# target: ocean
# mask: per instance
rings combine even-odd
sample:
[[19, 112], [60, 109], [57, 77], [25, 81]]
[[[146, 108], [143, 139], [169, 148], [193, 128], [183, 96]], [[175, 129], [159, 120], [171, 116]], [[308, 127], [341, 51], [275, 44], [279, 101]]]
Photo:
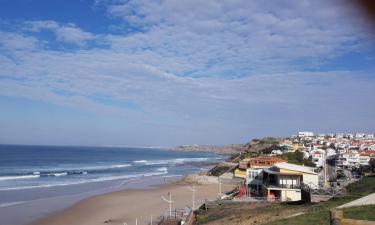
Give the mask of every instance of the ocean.
[[[49, 146], [34, 146], [0, 145], [0, 215], [4, 214], [4, 207], [8, 210], [12, 207], [24, 205], [33, 205], [29, 203], [56, 199], [60, 197], [78, 200], [88, 196], [120, 189], [135, 182], [146, 186], [159, 183], [166, 179], [170, 179], [191, 173], [201, 171], [204, 167], [224, 158], [217, 154], [201, 152], [182, 152], [163, 149], [118, 147], [71, 147]], [[55, 209], [61, 209], [62, 205]], [[72, 200], [69, 204], [75, 203]]]

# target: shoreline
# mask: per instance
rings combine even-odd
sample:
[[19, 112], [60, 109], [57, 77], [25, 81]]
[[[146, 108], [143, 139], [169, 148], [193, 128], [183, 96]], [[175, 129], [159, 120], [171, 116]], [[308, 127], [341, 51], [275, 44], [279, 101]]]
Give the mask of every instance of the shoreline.
[[[182, 176], [175, 176], [167, 177], [156, 176], [152, 177], [147, 177], [147, 179], [138, 179], [130, 180], [120, 186], [106, 186], [112, 184], [96, 184], [102, 186], [102, 188], [90, 190], [86, 188], [86, 191], [75, 194], [69, 194], [57, 196], [43, 198], [11, 204], [0, 208], [0, 223], [6, 225], [26, 225], [38, 220], [46, 217], [54, 213], [59, 212], [71, 207], [79, 202], [89, 198], [109, 193], [133, 189], [146, 190], [163, 184], [165, 179], [169, 182], [181, 179]], [[42, 188], [37, 192], [49, 191], [51, 190]], [[75, 185], [71, 185], [79, 189], [83, 188]], [[21, 196], [22, 192], [20, 192]]]
[[[124, 223], [133, 224], [137, 218], [138, 224], [149, 224], [152, 215], [154, 222], [163, 214], [164, 209], [169, 208], [168, 203], [162, 201], [161, 196], [167, 196], [168, 192], [172, 194], [172, 208], [178, 208], [191, 207], [192, 203], [192, 193], [188, 188], [188, 184], [183, 183], [184, 176], [170, 180], [166, 183], [153, 184], [142, 187], [125, 187], [122, 189], [96, 195], [82, 199], [68, 207], [54, 212], [51, 212], [44, 216], [28, 223], [28, 225], [85, 225], [114, 224], [122, 224]], [[196, 206], [202, 204], [206, 198], [210, 200], [216, 199], [219, 191], [219, 184], [202, 184], [196, 186]], [[222, 184], [222, 190], [225, 191], [231, 190], [232, 185]]]
[[[139, 153], [148, 154], [148, 151], [133, 149], [126, 149], [123, 151], [117, 151], [107, 150], [110, 152], [93, 149], [89, 151], [84, 151], [79, 157], [84, 159], [88, 154], [92, 154], [97, 152], [109, 161], [97, 171], [89, 172], [87, 177], [80, 176], [64, 176], [58, 179], [53, 177], [47, 177], [55, 182], [50, 184], [45, 176], [34, 180], [22, 180], [25, 184], [22, 183], [16, 184], [11, 183], [10, 187], [18, 185], [22, 188], [12, 189], [5, 189], [0, 191], [0, 225], [26, 225], [43, 219], [64, 211], [87, 199], [120, 191], [133, 190], [147, 190], [162, 189], [166, 180], [169, 182], [179, 181], [186, 176], [193, 173], [201, 173], [210, 169], [220, 162], [225, 160], [225, 157], [215, 154], [198, 153], [194, 154], [178, 153], [174, 151], [156, 151], [149, 155], [135, 157], [134, 155]], [[76, 157], [78, 150], [74, 148], [66, 150], [69, 157]], [[86, 167], [92, 166], [91, 161], [81, 166], [77, 164], [77, 168], [86, 171]], [[68, 173], [74, 170], [67, 166], [61, 166], [62, 172]], [[48, 165], [50, 158], [50, 154], [42, 155]], [[30, 167], [27, 172], [39, 171], [39, 168]], [[89, 180], [91, 179], [102, 176], [109, 179], [95, 180]], [[116, 167], [125, 163], [130, 164], [130, 167]], [[52, 171], [57, 170], [53, 167], [49, 166], [46, 171]], [[47, 150], [52, 151], [56, 150], [56, 155], [62, 151], [57, 149]], [[29, 150], [38, 153], [39, 149], [31, 149]], [[22, 157], [22, 149], [17, 149]], [[24, 188], [30, 184], [31, 188]], [[81, 179], [84, 181], [75, 183]], [[67, 184], [72, 181], [75, 184]], [[65, 165], [68, 161], [65, 162], [61, 165]]]

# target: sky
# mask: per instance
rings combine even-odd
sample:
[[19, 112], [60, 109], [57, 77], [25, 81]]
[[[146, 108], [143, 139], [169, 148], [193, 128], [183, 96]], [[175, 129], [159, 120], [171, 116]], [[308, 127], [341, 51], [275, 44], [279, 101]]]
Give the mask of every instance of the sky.
[[215, 145], [245, 143], [253, 138], [269, 136], [288, 136], [299, 131], [330, 132], [374, 132], [375, 122], [375, 73], [374, 28], [361, 10], [345, 1], [325, 0], [279, 0], [269, 1], [229, 0], [225, 1], [207, 0], [154, 0], [1, 0], [0, 5], [0, 143], [17, 144], [125, 146], [170, 146], [188, 144], [211, 144]]

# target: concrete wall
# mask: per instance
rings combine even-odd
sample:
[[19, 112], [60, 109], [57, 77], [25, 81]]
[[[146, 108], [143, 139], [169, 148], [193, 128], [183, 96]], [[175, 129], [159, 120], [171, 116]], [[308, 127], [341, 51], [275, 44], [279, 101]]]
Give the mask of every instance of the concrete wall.
[[300, 190], [296, 191], [298, 190], [282, 190], [281, 193], [281, 201], [300, 201], [301, 199], [301, 192]]
[[308, 184], [312, 183], [313, 184], [316, 186], [320, 185], [319, 184], [319, 180], [318, 175], [304, 173], [303, 176], [303, 183]]

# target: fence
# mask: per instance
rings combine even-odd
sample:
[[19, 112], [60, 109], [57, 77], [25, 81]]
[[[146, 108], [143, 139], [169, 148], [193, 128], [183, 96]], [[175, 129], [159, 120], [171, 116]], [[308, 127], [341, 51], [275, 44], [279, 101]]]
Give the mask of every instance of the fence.
[[166, 224], [172, 224], [176, 223], [177, 224], [180, 222], [185, 222], [192, 218], [193, 212], [190, 208], [185, 208], [183, 209], [176, 209], [169, 211], [171, 210], [164, 210], [164, 212], [160, 220], [159, 225]]

